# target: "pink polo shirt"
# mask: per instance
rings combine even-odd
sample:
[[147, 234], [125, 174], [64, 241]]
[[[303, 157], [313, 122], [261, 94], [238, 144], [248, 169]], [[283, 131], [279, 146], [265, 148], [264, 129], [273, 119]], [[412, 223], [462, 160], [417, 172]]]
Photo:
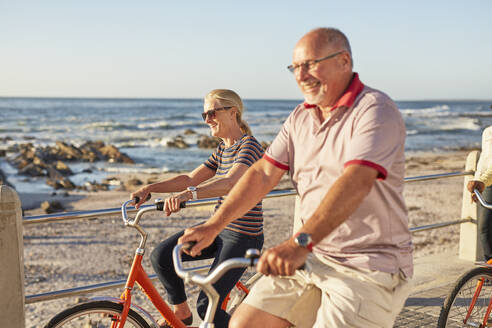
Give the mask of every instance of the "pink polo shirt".
[[317, 107], [305, 104], [298, 105], [286, 120], [280, 132], [265, 153], [264, 158], [278, 167], [289, 171], [294, 186], [300, 197], [300, 216], [302, 223], [306, 222], [313, 214], [335, 181], [342, 175], [345, 166], [355, 164], [361, 164], [375, 168], [379, 173], [378, 178], [370, 192], [351, 216], [314, 247], [313, 251], [348, 265], [386, 272], [395, 273], [401, 270], [409, 277], [413, 276], [412, 244], [408, 224], [407, 212], [403, 196], [405, 126], [400, 113], [393, 101], [383, 93], [363, 85], [356, 72], [351, 83], [332, 111], [330, 118], [321, 123], [315, 112]]

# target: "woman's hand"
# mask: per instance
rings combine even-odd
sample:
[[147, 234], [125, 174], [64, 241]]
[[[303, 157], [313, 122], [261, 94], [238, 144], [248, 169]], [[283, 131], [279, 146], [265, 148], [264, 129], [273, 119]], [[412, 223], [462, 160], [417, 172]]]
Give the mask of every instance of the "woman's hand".
[[167, 216], [170, 216], [172, 212], [173, 213], [177, 212], [181, 210], [180, 204], [189, 200], [189, 194], [188, 190], [174, 196], [170, 197], [165, 200], [164, 209], [165, 212]]
[[148, 186], [145, 186], [143, 187], [132, 193], [131, 192], [130, 199], [134, 200], [137, 196], [139, 198], [139, 202], [136, 203], [135, 206], [136, 209], [140, 209], [139, 208], [142, 204], [148, 200], [147, 198], [150, 193]]
[[485, 188], [485, 184], [483, 182], [476, 180], [472, 180], [468, 182], [467, 187], [468, 191], [471, 193], [472, 200], [473, 202], [477, 202], [478, 201], [477, 197], [474, 192], [474, 189], [477, 189], [481, 194]]

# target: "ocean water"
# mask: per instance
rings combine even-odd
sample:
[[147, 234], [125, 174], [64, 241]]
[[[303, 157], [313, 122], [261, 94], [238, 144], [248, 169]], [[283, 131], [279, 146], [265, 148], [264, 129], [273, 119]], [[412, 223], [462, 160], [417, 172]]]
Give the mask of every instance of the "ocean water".
[[[10, 144], [31, 142], [36, 145], [50, 145], [59, 140], [78, 145], [88, 140], [101, 140], [116, 146], [136, 161], [136, 165], [101, 163], [68, 163], [76, 174], [70, 178], [78, 185], [86, 181], [99, 181], [115, 172], [135, 172], [140, 171], [153, 172], [191, 170], [203, 162], [212, 150], [197, 148], [196, 143], [199, 134], [209, 134], [208, 126], [204, 124], [201, 115], [203, 103], [202, 99], [80, 99], [58, 98], [0, 98], [0, 138], [10, 137], [12, 141], [0, 142], [0, 149], [7, 149]], [[492, 101], [443, 101], [396, 101], [404, 118], [407, 130], [406, 151], [445, 151], [480, 147], [482, 130], [492, 124]], [[258, 141], [272, 142], [283, 122], [300, 100], [245, 100], [246, 111], [244, 115]], [[0, 158], [0, 167], [19, 191], [52, 191], [41, 179], [29, 179], [18, 176], [15, 169], [9, 166], [5, 158]], [[180, 134], [191, 147], [187, 149], [167, 148], [167, 141]], [[197, 135], [182, 135], [186, 128], [194, 130]], [[91, 168], [93, 173], [81, 173], [85, 168]]]

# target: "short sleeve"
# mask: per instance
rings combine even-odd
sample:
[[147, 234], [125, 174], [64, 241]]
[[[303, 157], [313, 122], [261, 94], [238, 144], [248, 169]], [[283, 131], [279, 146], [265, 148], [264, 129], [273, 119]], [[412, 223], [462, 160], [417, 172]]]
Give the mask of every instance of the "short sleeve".
[[264, 152], [262, 147], [259, 143], [255, 138], [251, 136], [247, 136], [242, 143], [237, 154], [234, 162], [244, 164], [250, 166], [254, 164], [257, 160], [261, 158]]
[[346, 160], [343, 167], [353, 164], [361, 164], [375, 168], [379, 172], [378, 179], [385, 179], [387, 175], [388, 170], [401, 153], [405, 142], [405, 126], [401, 115], [392, 101], [385, 101], [381, 103], [376, 102], [370, 105], [361, 111], [359, 118], [355, 121], [353, 135], [349, 145]]
[[215, 150], [204, 163], [205, 166], [214, 171], [217, 171], [219, 165], [217, 153], [220, 149], [221, 145], [220, 143], [219, 145]]

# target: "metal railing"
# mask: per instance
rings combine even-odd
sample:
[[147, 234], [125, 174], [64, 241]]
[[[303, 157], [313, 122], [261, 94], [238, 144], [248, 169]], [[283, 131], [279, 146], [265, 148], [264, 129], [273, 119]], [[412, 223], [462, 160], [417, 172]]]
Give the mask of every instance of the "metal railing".
[[[23, 221], [23, 225], [69, 220], [97, 218], [105, 216], [121, 215], [121, 208], [113, 208], [109, 209], [104, 209], [88, 211], [67, 212], [35, 216], [24, 217]], [[186, 208], [203, 206], [216, 204], [220, 197], [213, 197], [215, 198], [210, 198], [191, 201], [186, 201]], [[269, 193], [265, 198], [271, 198], [295, 195], [297, 194], [295, 190], [276, 190]], [[137, 211], [134, 207], [128, 207], [127, 212], [129, 213], [133, 213]], [[144, 208], [154, 206], [152, 205], [143, 205], [139, 208]]]
[[[25, 296], [25, 304], [30, 304], [38, 302], [91, 293], [114, 288], [123, 287], [127, 279], [102, 283], [38, 294]], [[24, 217], [23, 222], [24, 225], [68, 220], [96, 218], [104, 216], [120, 215], [122, 209], [118, 208], [96, 210], [59, 213], [54, 214]], [[473, 175], [474, 171], [464, 171], [412, 177], [408, 177], [403, 180], [406, 182], [414, 182], [434, 180], [439, 179]], [[425, 231], [474, 221], [470, 218], [463, 218], [457, 220], [427, 225], [415, 227], [409, 229], [412, 233]], [[187, 208], [217, 204], [218, 197], [212, 198], [190, 201], [185, 204]], [[296, 190], [276, 190], [267, 194], [264, 198], [271, 198], [297, 195]], [[134, 207], [130, 207], [127, 211], [132, 214], [137, 211]], [[155, 274], [149, 277], [154, 281], [158, 278]], [[140, 208], [150, 207], [154, 205], [145, 205]]]

